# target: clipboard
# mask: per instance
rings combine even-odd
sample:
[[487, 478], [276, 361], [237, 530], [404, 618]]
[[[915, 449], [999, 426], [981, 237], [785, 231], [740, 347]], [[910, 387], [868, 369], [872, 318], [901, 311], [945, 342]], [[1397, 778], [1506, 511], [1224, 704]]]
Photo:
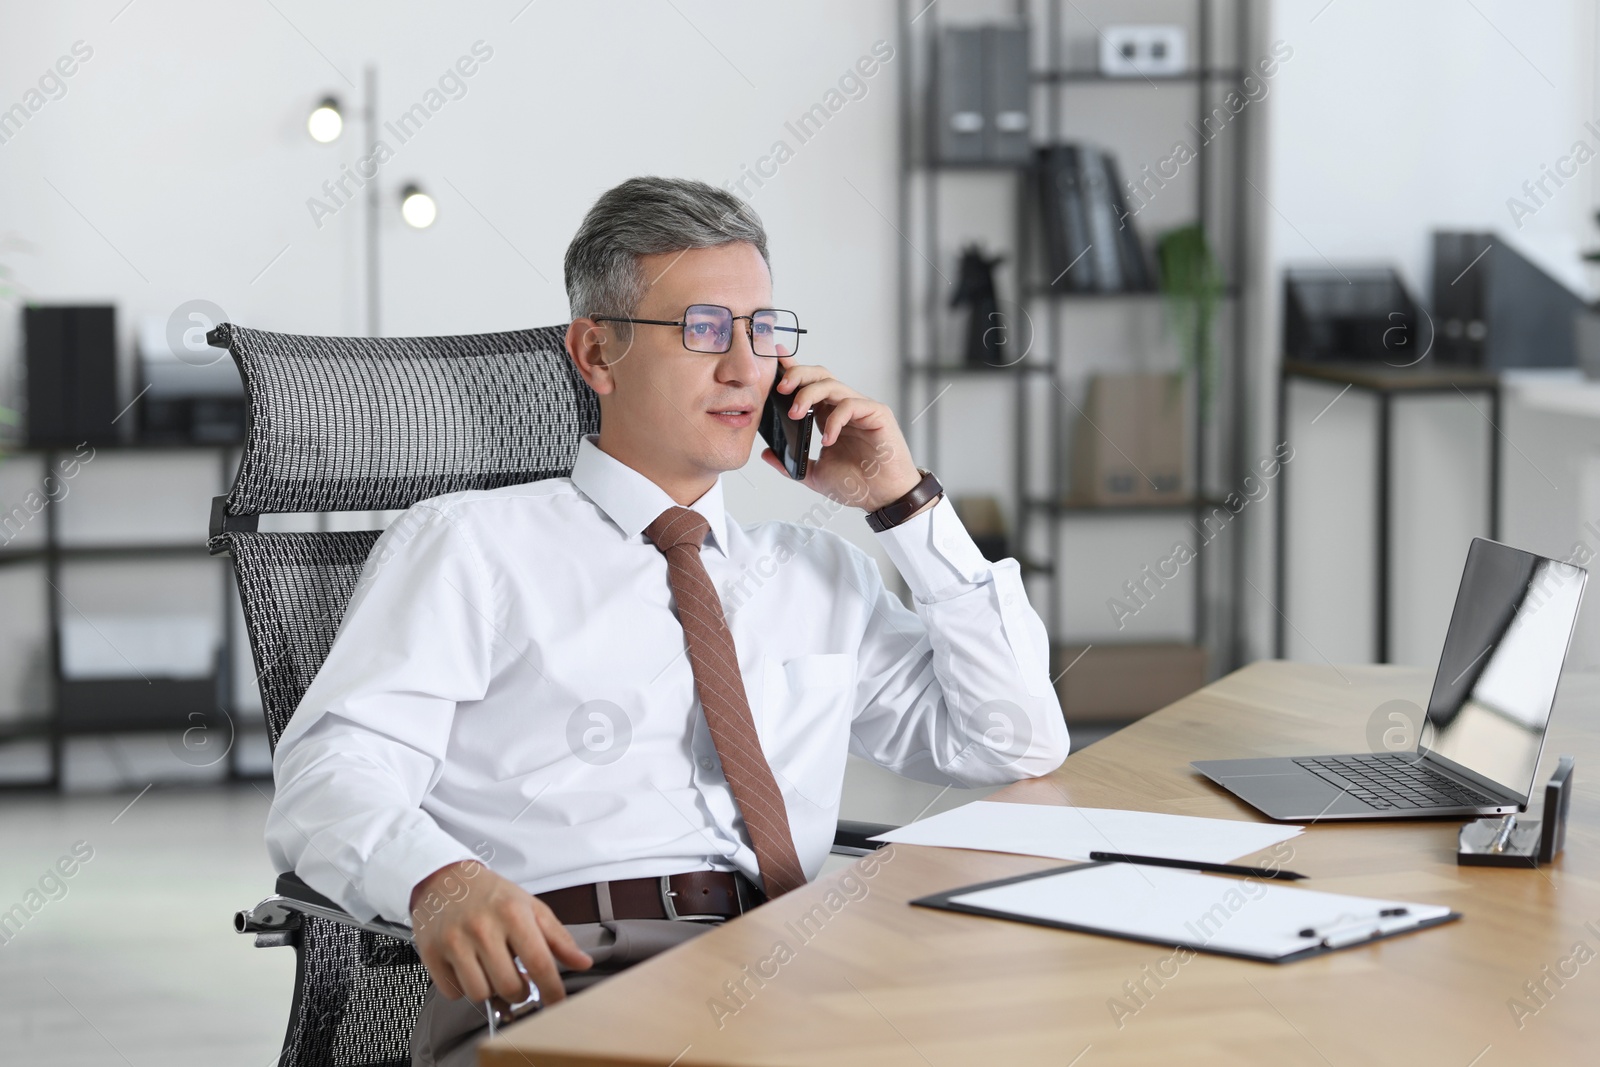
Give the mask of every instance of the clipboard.
[[911, 905], [1008, 920], [1259, 962], [1290, 963], [1452, 922], [1463, 916], [1445, 906], [1344, 895], [1168, 868], [1092, 861], [959, 888], [912, 900]]

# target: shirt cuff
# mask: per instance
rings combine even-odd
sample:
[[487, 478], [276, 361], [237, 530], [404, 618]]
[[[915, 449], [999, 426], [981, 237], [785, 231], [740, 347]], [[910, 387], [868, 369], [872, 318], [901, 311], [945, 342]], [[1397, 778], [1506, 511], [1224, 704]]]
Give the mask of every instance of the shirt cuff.
[[411, 926], [410, 899], [414, 887], [430, 874], [452, 863], [479, 858], [475, 853], [435, 825], [431, 828], [396, 838], [374, 852], [367, 861], [363, 875], [363, 896], [384, 919]]
[[961, 591], [983, 581], [990, 575], [993, 565], [982, 554], [961, 522], [947, 493], [931, 508], [901, 524], [876, 534], [917, 600], [926, 601]]

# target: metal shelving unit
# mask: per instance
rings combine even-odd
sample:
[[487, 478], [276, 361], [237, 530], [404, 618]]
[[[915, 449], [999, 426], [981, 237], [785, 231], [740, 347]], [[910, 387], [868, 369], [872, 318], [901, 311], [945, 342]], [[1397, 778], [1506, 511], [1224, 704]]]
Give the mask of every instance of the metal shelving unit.
[[[191, 560], [216, 566], [203, 540], [188, 543], [124, 541], [101, 543], [69, 543], [63, 539], [59, 503], [42, 508], [43, 543], [30, 547], [0, 550], [0, 567], [28, 564], [43, 565], [50, 683], [49, 703], [36, 714], [9, 724], [0, 732], [0, 743], [39, 738], [48, 742], [48, 778], [0, 781], [0, 791], [62, 788], [66, 741], [71, 737], [131, 733], [168, 733], [181, 739], [195, 729], [228, 728], [227, 773], [230, 781], [245, 777], [238, 760], [240, 734], [256, 732], [243, 726], [234, 701], [233, 663], [241, 636], [236, 627], [237, 600], [231, 580], [221, 580], [221, 638], [212, 673], [193, 679], [136, 676], [84, 679], [69, 678], [63, 668], [61, 633], [63, 619], [73, 608], [62, 591], [65, 569], [78, 562], [126, 562], [133, 566], [144, 560]], [[112, 454], [207, 451], [216, 453], [218, 484], [225, 493], [238, 463], [238, 444], [100, 444], [95, 449]], [[45, 471], [54, 469], [66, 450], [9, 445], [9, 452], [40, 455]]]
[[[1035, 257], [1031, 166], [930, 163], [922, 132], [926, 128], [927, 86], [920, 85], [941, 10], [902, 0], [899, 9], [900, 87], [901, 192], [898, 225], [903, 238], [899, 250], [900, 409], [906, 419], [919, 419], [928, 465], [938, 467], [939, 395], [983, 378], [1005, 382], [1012, 390], [1014, 467], [1012, 543], [1023, 570], [1048, 588], [1046, 619], [1053, 642], [1075, 639], [1063, 631], [1058, 588], [1062, 563], [1056, 559], [1061, 523], [1076, 521], [1112, 521], [1158, 515], [1187, 516], [1196, 525], [1229, 491], [1221, 472], [1230, 471], [1245, 439], [1238, 399], [1244, 312], [1239, 273], [1244, 261], [1245, 183], [1249, 122], [1240, 120], [1228, 128], [1233, 183], [1226, 189], [1217, 184], [1222, 147], [1202, 143], [1196, 158], [1194, 219], [1206, 230], [1226, 276], [1218, 324], [1228, 326], [1226, 340], [1217, 346], [1218, 378], [1233, 395], [1211, 398], [1228, 423], [1206, 419], [1191, 388], [1190, 500], [1173, 504], [1085, 505], [1066, 498], [1063, 478], [1064, 372], [1072, 372], [1062, 354], [1065, 320], [1072, 309], [1105, 302], [1147, 302], [1159, 309], [1158, 290], [1087, 292], [1053, 289], [1028, 273]], [[1011, 183], [1016, 206], [1011, 247], [1006, 251], [1020, 305], [1041, 310], [1048, 324], [1048, 345], [1012, 367], [964, 367], [931, 347], [938, 342], [943, 298], [939, 237], [940, 181], [945, 171], [971, 174], [988, 170], [996, 183]], [[1093, 92], [1148, 91], [1160, 85], [1179, 85], [1193, 98], [1195, 129], [1205, 127], [1213, 90], [1242, 82], [1250, 22], [1249, 0], [1224, 5], [1233, 29], [1233, 55], [1224, 66], [1218, 62], [1213, 0], [1194, 0], [1197, 70], [1162, 77], [1110, 77], [1093, 70], [1069, 69], [1064, 61], [1063, 0], [1017, 0], [1014, 19], [1045, 36], [1046, 68], [1032, 71], [1034, 144], [1072, 138], [1063, 127], [1063, 94], [1093, 85]], [[1213, 674], [1230, 669], [1239, 658], [1236, 576], [1242, 573], [1242, 537], [1234, 536], [1220, 547], [1196, 541], [1193, 642], [1207, 646]], [[913, 314], [914, 272], [928, 266], [920, 344]], [[1049, 381], [1046, 426], [1031, 426], [1036, 389]], [[1037, 469], [1035, 432], [1043, 430], [1047, 454]], [[1043, 497], [1033, 488], [1036, 469], [1051, 488]], [[1219, 424], [1231, 427], [1213, 450], [1210, 435]], [[1041, 542], [1034, 524], [1043, 525], [1043, 551], [1026, 551]], [[1228, 203], [1213, 203], [1219, 191]], [[920, 192], [920, 213], [912, 210]]]

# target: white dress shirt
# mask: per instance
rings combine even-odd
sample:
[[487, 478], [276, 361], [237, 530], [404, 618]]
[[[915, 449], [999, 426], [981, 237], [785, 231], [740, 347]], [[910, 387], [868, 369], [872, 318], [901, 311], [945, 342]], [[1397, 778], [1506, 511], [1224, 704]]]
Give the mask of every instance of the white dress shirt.
[[[695, 692], [683, 631], [672, 606], [665, 557], [641, 532], [675, 501], [649, 479], [600, 450], [591, 436], [581, 441], [572, 477], [444, 496], [416, 504], [379, 537], [327, 658], [278, 743], [273, 764], [278, 791], [265, 828], [271, 858], [354, 915], [409, 923], [409, 895], [421, 878], [452, 862], [476, 857], [532, 893], [597, 881], [715, 869], [760, 874]], [[784, 800], [799, 859], [815, 878], [835, 835], [847, 751], [919, 781], [964, 786], [999, 784], [1052, 771], [1068, 754], [1067, 729], [1047, 671], [1047, 632], [1028, 602], [1015, 559], [992, 564], [982, 557], [947, 500], [878, 537], [914, 594], [915, 613], [885, 588], [875, 560], [822, 525], [862, 521], [860, 511], [822, 498], [801, 521], [741, 524], [725, 515], [720, 480], [691, 506], [710, 523], [701, 558], [721, 595], [755, 725]]]

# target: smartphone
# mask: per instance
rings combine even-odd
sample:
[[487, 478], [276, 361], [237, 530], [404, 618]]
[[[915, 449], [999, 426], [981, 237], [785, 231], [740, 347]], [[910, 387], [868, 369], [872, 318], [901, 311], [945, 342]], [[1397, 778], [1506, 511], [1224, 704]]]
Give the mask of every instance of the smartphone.
[[782, 378], [781, 367], [773, 382], [759, 426], [759, 433], [781, 460], [792, 479], [803, 480], [806, 474], [815, 417], [809, 410], [801, 419], [791, 419], [787, 414], [793, 400], [793, 396], [779, 393], [777, 387]]

